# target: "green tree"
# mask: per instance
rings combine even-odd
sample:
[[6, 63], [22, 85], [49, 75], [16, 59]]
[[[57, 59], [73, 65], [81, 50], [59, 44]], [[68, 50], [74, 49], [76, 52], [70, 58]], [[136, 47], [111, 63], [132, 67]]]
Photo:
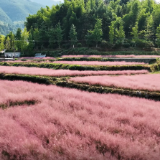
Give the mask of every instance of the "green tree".
[[110, 44], [113, 44], [114, 42], [114, 37], [115, 33], [114, 32], [114, 26], [115, 22], [113, 21], [109, 27], [109, 38]]
[[156, 43], [159, 48], [160, 46], [160, 25], [159, 25], [156, 30]]
[[153, 26], [153, 19], [152, 15], [148, 17], [147, 20], [146, 30], [145, 35], [145, 39], [147, 40], [151, 40], [153, 35], [154, 35]]
[[139, 37], [138, 36], [138, 23], [137, 21], [135, 27], [132, 28], [132, 32], [131, 33], [133, 36], [132, 40], [135, 44], [135, 46], [137, 42]]
[[16, 50], [20, 51], [21, 49], [21, 36], [22, 32], [21, 28], [18, 28], [15, 35], [15, 46]]
[[15, 37], [13, 33], [14, 32], [10, 32], [7, 36], [11, 37], [10, 38], [10, 48], [11, 50], [15, 50]]
[[96, 42], [96, 49], [98, 46], [98, 41], [99, 43], [102, 39], [103, 34], [102, 27], [102, 20], [101, 19], [97, 19], [96, 23], [93, 30], [89, 30], [88, 32], [92, 35], [93, 41]]
[[53, 47], [56, 42], [56, 33], [55, 28], [52, 27], [49, 31], [48, 33], [49, 39], [49, 45], [52, 49]]
[[5, 43], [5, 47], [8, 51], [9, 50], [11, 49], [11, 41], [9, 36], [7, 36]]
[[38, 48], [39, 46], [39, 29], [37, 28], [35, 28], [33, 32], [33, 39], [35, 44], [35, 48]]
[[27, 51], [28, 51], [30, 56], [34, 55], [33, 54], [33, 50], [35, 45], [34, 40], [33, 34], [33, 30], [32, 29], [29, 33], [28, 40]]
[[21, 35], [22, 31], [21, 28], [18, 28], [15, 35], [15, 39], [17, 40], [21, 40]]
[[0, 51], [4, 50], [5, 48], [4, 42], [5, 40], [5, 36], [1, 35], [0, 36]]
[[118, 41], [118, 43], [122, 45], [124, 43], [125, 35], [124, 28], [123, 27], [123, 23], [121, 21], [117, 35]]
[[75, 28], [74, 24], [72, 24], [69, 34], [69, 37], [71, 41], [71, 45], [73, 46], [74, 49], [74, 46], [77, 41], [77, 37], [76, 26]]
[[62, 33], [63, 31], [59, 22], [56, 26], [55, 30], [56, 40], [58, 44], [59, 48], [60, 48], [61, 43], [63, 39], [63, 34]]
[[29, 33], [25, 27], [23, 31], [22, 30], [21, 39], [21, 52], [24, 53], [25, 53], [26, 50], [29, 43], [28, 41], [29, 35]]

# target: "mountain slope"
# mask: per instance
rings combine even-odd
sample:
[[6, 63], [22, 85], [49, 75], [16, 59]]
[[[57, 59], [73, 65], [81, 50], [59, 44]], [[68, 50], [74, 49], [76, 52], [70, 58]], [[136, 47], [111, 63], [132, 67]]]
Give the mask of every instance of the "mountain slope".
[[[4, 17], [6, 17], [6, 14], [11, 20], [12, 21], [24, 21], [26, 17], [30, 14], [34, 14], [35, 13], [42, 7], [43, 7], [43, 5], [35, 3], [36, 2], [32, 2], [29, 0], [0, 0], [0, 6], [1, 10], [2, 10], [6, 13], [4, 14], [3, 12]], [[3, 21], [3, 20], [0, 16], [0, 20]]]
[[12, 23], [12, 22], [8, 15], [0, 8], [0, 20], [7, 23]]
[[35, 2], [41, 4], [45, 6], [47, 6], [51, 7], [53, 5], [59, 4], [61, 2], [59, 1], [63, 2], [63, 0], [55, 1], [57, 0], [32, 0], [30, 1]]
[[0, 34], [4, 34], [5, 35], [9, 33], [10, 31], [15, 32], [18, 27], [23, 28], [24, 26], [24, 22], [26, 18], [27, 16], [28, 18], [29, 14], [35, 14], [41, 7], [45, 7], [41, 4], [40, 4], [33, 2], [29, 0], [0, 0]]

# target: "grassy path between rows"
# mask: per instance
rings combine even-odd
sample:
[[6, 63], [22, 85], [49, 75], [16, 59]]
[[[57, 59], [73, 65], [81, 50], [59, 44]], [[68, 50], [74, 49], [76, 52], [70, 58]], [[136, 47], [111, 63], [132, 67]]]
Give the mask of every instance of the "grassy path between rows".
[[160, 92], [156, 91], [138, 90], [130, 89], [114, 87], [101, 86], [95, 85], [83, 84], [69, 81], [69, 77], [60, 77], [42, 76], [27, 75], [15, 74], [9, 74], [1, 73], [0, 75], [0, 79], [3, 80], [18, 80], [27, 81], [35, 83], [50, 85], [55, 85], [63, 87], [79, 89], [80, 90], [92, 92], [103, 93], [116, 93], [118, 94], [144, 98], [151, 99], [155, 100], [160, 101]]
[[32, 67], [44, 68], [57, 69], [62, 69], [77, 70], [81, 71], [90, 70], [94, 70], [96, 71], [101, 70], [105, 70], [109, 71], [110, 70], [114, 71], [119, 70], [123, 71], [124, 70], [142, 70], [155, 71], [155, 69], [153, 65], [147, 65], [149, 64], [141, 65], [117, 65], [113, 66], [101, 65], [73, 65], [69, 64], [55, 63], [38, 63], [22, 62], [0, 62], [0, 66], [15, 66]]

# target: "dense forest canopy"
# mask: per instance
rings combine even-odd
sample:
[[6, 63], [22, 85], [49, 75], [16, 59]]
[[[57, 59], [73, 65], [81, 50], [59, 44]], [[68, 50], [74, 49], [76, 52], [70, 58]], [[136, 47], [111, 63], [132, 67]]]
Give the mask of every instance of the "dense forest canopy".
[[[140, 47], [154, 47], [152, 46], [160, 47], [160, 5], [153, 0], [87, 0], [64, 0], [64, 3], [54, 6], [50, 7], [42, 8], [36, 14], [27, 16], [25, 24], [26, 28], [21, 34], [22, 36], [24, 31], [28, 41], [26, 45], [32, 48], [51, 48], [64, 47], [69, 45], [74, 47], [77, 43], [79, 47], [84, 45], [91, 46], [99, 46], [99, 45], [107, 47], [127, 47], [131, 46]], [[23, 39], [20, 36], [19, 40]]]

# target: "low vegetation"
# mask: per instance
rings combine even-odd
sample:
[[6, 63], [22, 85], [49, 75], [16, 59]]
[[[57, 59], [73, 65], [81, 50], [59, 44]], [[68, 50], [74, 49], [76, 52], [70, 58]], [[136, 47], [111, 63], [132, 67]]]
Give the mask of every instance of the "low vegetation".
[[81, 76], [98, 75], [123, 75], [140, 74], [145, 74], [150, 73], [146, 70], [139, 70], [135, 71], [134, 70], [118, 71], [84, 71], [62, 70], [57, 70], [41, 68], [29, 67], [31, 68], [25, 67], [21, 67], [5, 66], [1, 66], [0, 69], [0, 73], [11, 74], [16, 74], [31, 75], [48, 76], [58, 77], [69, 76]]
[[[6, 93], [5, 98], [14, 98], [20, 96], [24, 100], [28, 99], [27, 95], [33, 99], [40, 100], [40, 103], [30, 106], [25, 105], [17, 106], [13, 108], [9, 108], [4, 111], [0, 109], [0, 135], [2, 138], [0, 146], [0, 150], [2, 159], [14, 159], [18, 160], [23, 159], [37, 159], [52, 160], [54, 156], [57, 159], [90, 159], [95, 160], [99, 159], [112, 160], [125, 160], [129, 159], [148, 160], [152, 159], [159, 160], [159, 132], [158, 128], [159, 124], [159, 108], [160, 102], [125, 96], [114, 94], [101, 94], [84, 92], [76, 90], [60, 88], [55, 86], [48, 86], [19, 81], [10, 82], [8, 81], [1, 81], [0, 86], [2, 90]], [[1, 98], [0, 103], [3, 103]]]
[[155, 70], [155, 67], [157, 66], [143, 65], [116, 65], [110, 66], [104, 65], [100, 66], [102, 65], [83, 65], [69, 64], [53, 63], [37, 63], [33, 62], [35, 63], [29, 62], [0, 62], [0, 66], [16, 66], [33, 67], [44, 68], [61, 69], [78, 70], [82, 70], [80, 71], [87, 70], [114, 70], [112, 71], [121, 70], [149, 70], [147, 71]]
[[96, 76], [76, 77], [69, 79], [72, 81], [82, 83], [86, 83], [92, 85], [96, 85], [112, 87], [123, 88], [138, 90], [159, 91], [157, 92], [160, 92], [160, 81], [156, 81], [159, 79], [160, 79], [160, 74], [146, 74], [148, 75], [143, 75], [125, 76]]

